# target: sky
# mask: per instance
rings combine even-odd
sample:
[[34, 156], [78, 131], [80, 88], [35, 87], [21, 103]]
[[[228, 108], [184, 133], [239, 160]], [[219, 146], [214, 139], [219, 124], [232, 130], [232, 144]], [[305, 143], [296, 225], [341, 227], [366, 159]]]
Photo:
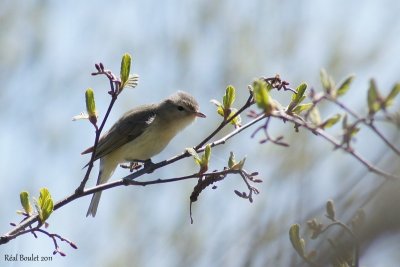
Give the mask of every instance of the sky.
[[[342, 0], [330, 1], [307, 0], [303, 1], [207, 1], [203, 0], [187, 1], [177, 0], [161, 1], [19, 1], [3, 0], [0, 4], [0, 78], [2, 85], [0, 92], [0, 149], [1, 191], [0, 228], [2, 233], [8, 231], [10, 222], [21, 220], [15, 212], [19, 207], [19, 192], [26, 190], [36, 197], [41, 187], [48, 187], [54, 199], [58, 200], [73, 192], [84, 175], [82, 168], [88, 160], [81, 152], [92, 144], [95, 130], [85, 121], [72, 122], [71, 118], [85, 110], [84, 93], [87, 87], [94, 88], [100, 116], [104, 114], [109, 99], [106, 93], [108, 84], [104, 78], [91, 76], [95, 63], [102, 62], [108, 68], [118, 73], [121, 56], [128, 51], [133, 57], [133, 73], [138, 73], [141, 79], [137, 88], [123, 92], [111, 114], [106, 129], [127, 110], [139, 104], [157, 102], [178, 90], [188, 91], [198, 99], [202, 112], [208, 115], [206, 120], [198, 120], [172, 141], [165, 151], [155, 157], [156, 161], [171, 157], [196, 144], [216, 127], [220, 120], [210, 99], [221, 99], [226, 86], [231, 84], [237, 88], [237, 106], [248, 97], [247, 86], [255, 77], [280, 75], [294, 87], [304, 81], [314, 88], [320, 88], [319, 71], [324, 67], [338, 82], [351, 73], [357, 76], [352, 89], [344, 99], [360, 114], [365, 114], [366, 92], [370, 78], [375, 77], [383, 92], [388, 92], [393, 84], [399, 81], [400, 57], [400, 21], [398, 14], [400, 2], [393, 0], [355, 2]], [[287, 228], [310, 210], [323, 206], [325, 201], [340, 191], [337, 178], [352, 171], [363, 171], [362, 167], [343, 153], [330, 153], [332, 148], [321, 140], [311, 141], [306, 145], [300, 140], [308, 140], [305, 132], [294, 138], [291, 128], [275, 121], [273, 133], [284, 134], [293, 142], [290, 150], [269, 144], [261, 145], [250, 137], [252, 130], [246, 131], [225, 146], [213, 150], [213, 168], [223, 168], [231, 150], [240, 158], [247, 156], [247, 168], [259, 171], [264, 181], [253, 205], [236, 197], [232, 190], [245, 188], [239, 179], [234, 177], [220, 184], [217, 190], [206, 190], [194, 206], [195, 226], [189, 225], [188, 200], [194, 181], [143, 188], [118, 188], [104, 193], [96, 219], [85, 218], [89, 197], [76, 201], [53, 215], [49, 230], [59, 233], [78, 244], [79, 250], [74, 250], [63, 244], [67, 257], [53, 256], [52, 241], [43, 236], [37, 239], [27, 235], [0, 247], [0, 257], [8, 252], [52, 256], [51, 262], [12, 262], [5, 266], [68, 266], [72, 265], [111, 266], [207, 266], [241, 266], [254, 240], [250, 237], [261, 233], [262, 225], [275, 225], [268, 237], [274, 245], [262, 246], [267, 256], [256, 253], [250, 266], [261, 266], [269, 260], [279, 259], [279, 249], [288, 245]], [[152, 175], [152, 179], [191, 173], [197, 168], [192, 160], [188, 159]], [[370, 142], [366, 133], [367, 142], [356, 145], [371, 160], [376, 159], [371, 150], [382, 150], [381, 143]], [[377, 256], [364, 257], [365, 263], [375, 263], [381, 258]], [[117, 179], [128, 173], [119, 169], [112, 178]], [[95, 182], [97, 167], [91, 175], [90, 186]], [[300, 197], [303, 190], [308, 190], [308, 197]], [[323, 115], [328, 116], [332, 111], [327, 107]], [[311, 169], [307, 177], [302, 174]]]

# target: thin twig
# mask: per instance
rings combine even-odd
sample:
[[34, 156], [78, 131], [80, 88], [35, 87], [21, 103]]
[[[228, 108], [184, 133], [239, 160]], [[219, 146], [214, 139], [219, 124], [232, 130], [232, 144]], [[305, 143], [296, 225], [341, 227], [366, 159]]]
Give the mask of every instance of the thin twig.
[[343, 103], [338, 100], [338, 99], [327, 96], [324, 96], [324, 100], [325, 99], [337, 105], [345, 111], [352, 116], [358, 121], [362, 123], [368, 127], [374, 132], [375, 132], [378, 137], [393, 151], [399, 156], [400, 156], [400, 149], [399, 149], [392, 144], [383, 134], [374, 124], [372, 119], [368, 120], [364, 118], [362, 118], [358, 115], [352, 110]]
[[[145, 168], [130, 174], [119, 180], [104, 184], [99, 185], [82, 191], [83, 192], [76, 192], [57, 202], [54, 206], [54, 211], [71, 202], [77, 199], [94, 193], [112, 188], [129, 184], [128, 180], [133, 180], [149, 172], [149, 168]], [[0, 245], [5, 243], [21, 235], [31, 231], [28, 230], [22, 230], [38, 221], [38, 214], [29, 217], [0, 238]], [[236, 129], [222, 138], [211, 143], [212, 147], [223, 144], [228, 140], [259, 121], [266, 117], [264, 115], [260, 115], [259, 117]], [[171, 164], [182, 159], [191, 156], [186, 151], [180, 154], [167, 160], [156, 163], [150, 167], [152, 171]], [[150, 181], [146, 184], [141, 183], [136, 185], [142, 185], [157, 184], [161, 182]], [[195, 176], [191, 175], [190, 176], [177, 178], [181, 180], [192, 178]], [[201, 152], [205, 150], [205, 145], [197, 149], [197, 152]], [[169, 180], [161, 183], [171, 182], [174, 180]], [[248, 105], [249, 101], [244, 104]]]
[[339, 148], [347, 153], [351, 155], [356, 159], [363, 165], [368, 168], [368, 170], [376, 174], [388, 179], [400, 179], [400, 177], [389, 173], [382, 170], [374, 166], [368, 161], [362, 157], [359, 153], [352, 149], [341, 145], [341, 143], [334, 138], [325, 131], [319, 128], [316, 128], [306, 122], [296, 118], [287, 114], [282, 111], [275, 111], [271, 113], [271, 116], [288, 121], [296, 125], [303, 127], [320, 136], [326, 140], [330, 143], [334, 145], [335, 148]]
[[100, 127], [98, 129], [96, 125], [95, 137], [95, 141], [93, 146], [93, 150], [91, 156], [86, 173], [82, 181], [79, 186], [76, 190], [77, 194], [83, 192], [83, 190], [90, 176], [91, 171], [94, 165], [94, 161], [99, 140], [106, 121], [107, 121], [108, 117], [115, 102], [117, 98], [116, 94], [115, 96], [112, 96], [111, 100], [106, 113], [104, 117]]
[[[54, 211], [69, 203], [70, 202], [87, 195], [90, 195], [97, 192], [116, 187], [130, 185], [143, 186], [155, 184], [161, 184], [175, 182], [183, 180], [191, 179], [200, 177], [198, 173], [193, 174], [179, 177], [163, 179], [157, 179], [146, 181], [140, 181], [132, 180], [131, 176], [137, 173], [134, 173], [119, 180], [99, 185], [85, 190], [80, 194], [75, 193], [58, 202], [54, 206]], [[19, 236], [30, 232], [39, 230], [39, 226], [31, 229], [23, 230], [30, 225], [38, 221], [39, 217], [37, 214], [33, 215], [18, 225], [12, 230], [4, 235], [0, 239], [0, 244], [3, 244]], [[218, 172], [214, 172], [202, 174], [204, 176], [230, 174], [235, 174], [240, 173], [240, 170], [234, 170], [228, 169]]]
[[[96, 67], [99, 71], [91, 75], [105, 75], [109, 80], [110, 85], [110, 89], [109, 93], [111, 96], [111, 100], [101, 124], [100, 127], [97, 127], [97, 124], [94, 124], [95, 128], [95, 139], [91, 156], [86, 173], [78, 188], [75, 190], [78, 194], [83, 192], [85, 186], [89, 178], [94, 164], [98, 143], [103, 129], [111, 111], [113, 106], [117, 99], [120, 89], [120, 83], [118, 79], [113, 75], [111, 71], [105, 70], [103, 64], [99, 63], [101, 64], [96, 64]], [[101, 65], [101, 68], [97, 67]]]
[[[228, 119], [227, 120], [223, 120], [219, 126], [208, 136], [198, 144], [195, 148], [196, 151], [199, 152], [198, 149], [202, 147], [206, 144], [219, 132], [227, 125], [232, 121], [244, 111], [252, 105], [254, 104], [252, 92], [250, 95], [247, 100], [245, 104], [233, 115]], [[240, 129], [241, 127], [237, 128]]]
[[[99, 128], [95, 124], [96, 130], [96, 135], [92, 153], [88, 168], [84, 178], [79, 186], [74, 193], [59, 201], [54, 206], [54, 211], [79, 198], [114, 187], [131, 185], [142, 186], [175, 182], [199, 177], [199, 173], [184, 176], [165, 179], [158, 179], [147, 181], [137, 181], [135, 179], [145, 174], [190, 156], [186, 151], [170, 159], [159, 162], [130, 174], [119, 180], [99, 185], [85, 190], [84, 188], [88, 179], [93, 166], [96, 150], [102, 130], [120, 91], [118, 79], [109, 71], [105, 71], [102, 66], [102, 70], [92, 75], [105, 74], [110, 82], [111, 91], [109, 92], [112, 97], [107, 111]], [[302, 127], [320, 136], [336, 147], [334, 148], [339, 148], [351, 155], [372, 172], [389, 179], [400, 179], [400, 177], [394, 175], [386, 172], [374, 166], [361, 156], [360, 154], [349, 147], [345, 147], [337, 140], [325, 131], [310, 124], [298, 117], [290, 115], [280, 110], [276, 110], [267, 115], [264, 113], [254, 117], [254, 119], [219, 139], [210, 143], [212, 147], [223, 144], [231, 138], [260, 121], [266, 118], [270, 119], [272, 117], [293, 123], [297, 128]], [[42, 225], [39, 223], [36, 227], [32, 227], [32, 224], [39, 221], [38, 214], [27, 217], [6, 234], [0, 237], [0, 245], [26, 233], [38, 231], [42, 232], [43, 230], [39, 229]], [[224, 119], [218, 127], [209, 135], [193, 148], [198, 152], [205, 151], [205, 146], [212, 139], [227, 125], [244, 111], [254, 104], [252, 92], [251, 93], [245, 104], [232, 116], [228, 119]], [[335, 103], [359, 121], [367, 125], [393, 150], [400, 156], [400, 151], [391, 144], [375, 126], [372, 121], [367, 122], [366, 120], [361, 118], [344, 105], [335, 99], [325, 98]], [[249, 184], [241, 170], [236, 170], [228, 169], [224, 171], [201, 174], [204, 176], [224, 175], [234, 173], [239, 173], [249, 188], [250, 193], [252, 188]], [[276, 85], [286, 90], [293, 90], [285, 86], [289, 85], [282, 82]], [[320, 100], [317, 100], [313, 105], [314, 108]]]

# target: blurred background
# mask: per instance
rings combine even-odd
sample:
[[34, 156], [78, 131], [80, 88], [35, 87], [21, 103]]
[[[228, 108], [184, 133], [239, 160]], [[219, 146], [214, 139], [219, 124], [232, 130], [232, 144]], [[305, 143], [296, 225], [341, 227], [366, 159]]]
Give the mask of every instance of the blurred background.
[[[356, 2], [343, 0], [327, 1], [308, 0], [300, 1], [230, 1], [180, 0], [158, 1], [41, 1], [1, 0], [0, 5], [0, 121], [0, 197], [0, 232], [4, 235], [10, 228], [9, 223], [22, 219], [14, 212], [20, 208], [19, 193], [25, 189], [37, 198], [40, 187], [47, 187], [56, 201], [74, 192], [84, 174], [83, 167], [90, 158], [79, 154], [93, 143], [94, 129], [87, 121], [72, 122], [71, 117], [85, 110], [84, 94], [86, 87], [94, 88], [100, 116], [104, 115], [108, 102], [108, 81], [103, 77], [91, 77], [95, 62], [103, 62], [106, 67], [118, 73], [121, 57], [126, 51], [133, 56], [133, 72], [141, 75], [138, 88], [123, 92], [111, 114], [106, 129], [125, 111], [139, 104], [159, 101], [177, 90], [186, 90], [198, 99], [207, 119], [197, 121], [174, 139], [165, 151], [153, 158], [155, 162], [171, 157], [196, 144], [211, 132], [221, 121], [209, 99], [221, 99], [227, 85], [232, 84], [237, 88], [237, 107], [248, 98], [247, 86], [255, 77], [280, 75], [294, 87], [303, 81], [320, 91], [319, 72], [323, 67], [338, 81], [350, 74], [357, 76], [350, 91], [342, 100], [362, 116], [367, 113], [366, 96], [369, 79], [374, 77], [385, 95], [400, 78], [400, 34], [399, 1], [389, 0]], [[52, 255], [53, 244], [49, 237], [26, 235], [0, 247], [0, 266], [305, 266], [290, 244], [288, 233], [290, 225], [299, 223], [307, 242], [307, 250], [319, 247], [319, 256], [324, 256], [327, 239], [310, 240], [305, 221], [316, 216], [326, 223], [324, 207], [328, 199], [335, 200], [338, 217], [347, 223], [359, 208], [364, 208], [367, 222], [362, 237], [361, 266], [399, 266], [399, 185], [371, 174], [349, 155], [333, 150], [331, 145], [305, 131], [294, 133], [292, 126], [273, 120], [271, 134], [284, 136], [290, 147], [286, 148], [257, 143], [263, 136], [250, 137], [255, 128], [247, 130], [223, 146], [213, 149], [211, 169], [226, 167], [230, 151], [234, 151], [238, 159], [247, 156], [246, 169], [259, 172], [264, 182], [258, 186], [261, 192], [252, 204], [234, 195], [233, 190], [245, 191], [245, 186], [239, 177], [231, 177], [217, 184], [218, 188], [205, 190], [193, 206], [194, 225], [190, 224], [188, 199], [196, 180], [154, 186], [118, 188], [104, 192], [96, 219], [84, 217], [91, 197], [80, 198], [51, 215], [49, 230], [76, 242], [78, 251], [60, 242], [61, 248], [68, 256]], [[394, 154], [370, 131], [362, 129], [353, 147], [374, 164], [390, 172], [399, 174], [399, 157]], [[192, 159], [187, 159], [142, 178], [147, 179], [165, 178], [192, 173], [198, 169]], [[3, 255], [16, 253], [27, 255], [52, 256], [51, 262], [6, 262]], [[398, 129], [391, 125], [382, 124], [384, 134], [398, 146]], [[337, 110], [325, 105], [321, 112], [324, 117], [334, 114]], [[124, 177], [129, 172], [121, 169], [114, 174], [113, 179]], [[88, 185], [94, 185], [97, 176], [97, 164]], [[290, 93], [278, 92], [279, 97], [285, 104]], [[337, 136], [341, 133], [339, 126], [331, 131]]]

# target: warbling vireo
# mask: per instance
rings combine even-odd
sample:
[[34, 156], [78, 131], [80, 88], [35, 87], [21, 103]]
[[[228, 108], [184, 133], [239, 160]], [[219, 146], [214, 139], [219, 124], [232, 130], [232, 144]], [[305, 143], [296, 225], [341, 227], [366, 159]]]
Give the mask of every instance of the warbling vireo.
[[[161, 152], [175, 135], [195, 120], [196, 117], [206, 117], [203, 113], [199, 112], [199, 106], [196, 100], [192, 96], [185, 92], [179, 91], [159, 103], [139, 106], [127, 112], [113, 125], [109, 131], [100, 138], [94, 159], [100, 159], [100, 168], [97, 183], [97, 185], [107, 182], [116, 168], [120, 163], [138, 161], [147, 161], [153, 156]], [[95, 217], [102, 192], [98, 192], [93, 195], [86, 217], [90, 215]], [[82, 152], [82, 154], [93, 152], [93, 146]]]

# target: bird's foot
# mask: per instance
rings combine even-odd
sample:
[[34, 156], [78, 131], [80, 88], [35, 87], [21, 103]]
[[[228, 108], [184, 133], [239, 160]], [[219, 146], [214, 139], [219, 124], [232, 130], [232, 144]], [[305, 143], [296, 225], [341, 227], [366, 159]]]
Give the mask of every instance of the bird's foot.
[[128, 169], [132, 172], [139, 169], [143, 166], [143, 169], [146, 170], [147, 173], [149, 173], [153, 172], [154, 165], [156, 165], [149, 159], [147, 160], [129, 160], [129, 163], [125, 164], [120, 164], [120, 167]]
[[154, 170], [155, 164], [150, 160], [152, 159], [147, 159], [149, 160], [145, 160], [144, 163], [143, 169], [146, 170], [146, 173], [152, 173]]
[[122, 168], [129, 169], [131, 173], [132, 172], [141, 168], [143, 164], [140, 162], [135, 161], [131, 161], [128, 163], [120, 164], [120, 167]]

